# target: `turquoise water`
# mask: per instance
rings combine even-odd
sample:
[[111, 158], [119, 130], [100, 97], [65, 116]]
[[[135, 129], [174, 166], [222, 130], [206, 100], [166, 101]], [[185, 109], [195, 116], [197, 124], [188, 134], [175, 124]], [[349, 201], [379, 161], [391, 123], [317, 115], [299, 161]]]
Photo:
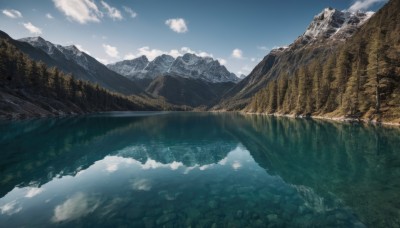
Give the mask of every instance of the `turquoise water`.
[[400, 227], [400, 131], [396, 129], [352, 124], [258, 116], [245, 116], [237, 114], [125, 112], [66, 118], [21, 121], [0, 123], [0, 227]]

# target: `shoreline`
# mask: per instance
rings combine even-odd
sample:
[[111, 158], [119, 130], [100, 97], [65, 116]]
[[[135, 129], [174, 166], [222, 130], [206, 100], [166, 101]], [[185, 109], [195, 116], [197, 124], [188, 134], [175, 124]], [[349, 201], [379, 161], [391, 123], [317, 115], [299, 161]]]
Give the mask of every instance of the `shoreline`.
[[[283, 117], [297, 119], [313, 119], [318, 120], [331, 121], [345, 123], [359, 123], [386, 126], [400, 127], [400, 123], [384, 121], [379, 122], [366, 119], [361, 119], [345, 118], [344, 116], [334, 117], [323, 116], [319, 115], [306, 117], [307, 116], [297, 116], [293, 114], [285, 114], [275, 113], [271, 114], [263, 113], [259, 113], [240, 111], [213, 110], [211, 111], [205, 111], [212, 113], [239, 113], [245, 115], [259, 115], [279, 117]], [[0, 121], [9, 121], [32, 120], [37, 119], [58, 118], [74, 116], [78, 116], [96, 113], [104, 112], [103, 110], [98, 112], [71, 113], [60, 112], [62, 113], [39, 114], [35, 113], [36, 114], [20, 114], [22, 113], [4, 115], [0, 115]], [[190, 111], [181, 111], [184, 112], [197, 112], [195, 109]]]
[[383, 121], [379, 122], [366, 119], [361, 119], [345, 118], [344, 116], [338, 117], [331, 117], [318, 115], [314, 116], [306, 117], [297, 116], [293, 114], [282, 114], [276, 113], [270, 114], [264, 113], [260, 113], [244, 112], [240, 111], [240, 113], [247, 115], [262, 115], [280, 117], [284, 117], [296, 119], [308, 119], [306, 118], [312, 119], [328, 121], [331, 121], [345, 123], [359, 123], [376, 125], [387, 126], [400, 127], [400, 123]]

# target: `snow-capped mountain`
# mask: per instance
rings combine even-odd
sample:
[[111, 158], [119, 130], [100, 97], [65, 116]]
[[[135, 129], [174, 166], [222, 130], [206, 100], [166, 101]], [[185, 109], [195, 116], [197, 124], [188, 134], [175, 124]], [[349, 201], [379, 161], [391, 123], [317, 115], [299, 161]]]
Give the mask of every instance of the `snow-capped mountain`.
[[130, 60], [126, 60], [112, 64], [108, 65], [107, 67], [112, 70], [122, 75], [126, 76], [131, 75], [135, 75], [142, 71], [149, 63], [149, 61], [146, 56], [145, 57], [144, 55], [140, 57], [135, 59]]
[[37, 61], [43, 61], [50, 67], [54, 66], [64, 72], [73, 74], [75, 78], [91, 82], [95, 84], [98, 84], [103, 87], [111, 90], [125, 94], [138, 94], [144, 92], [135, 83], [109, 69], [97, 60], [86, 53], [81, 51], [75, 45], [63, 46], [54, 44], [40, 37], [30, 37], [19, 39], [17, 42], [26, 43], [35, 49], [28, 52], [27, 54]]
[[330, 8], [325, 8], [322, 12], [315, 16], [309, 26], [305, 32], [300, 38], [304, 40], [311, 41], [319, 39], [339, 39], [337, 40], [345, 39], [352, 36], [357, 29], [359, 27], [367, 21], [374, 13], [372, 12], [365, 12], [359, 11], [355, 12], [345, 11], [340, 11], [336, 9]]
[[165, 54], [157, 57], [152, 62], [148, 62], [147, 58], [143, 56], [132, 60], [127, 60], [107, 65], [108, 68], [120, 74], [132, 79], [153, 79], [159, 76], [166, 75], [167, 74], [186, 78], [201, 79], [208, 82], [218, 83], [221, 82], [236, 82], [240, 79], [236, 75], [230, 72], [216, 60], [209, 57], [201, 57], [188, 53], [175, 59], [171, 56]]
[[37, 37], [30, 37], [19, 39], [19, 41], [25, 42], [31, 44], [31, 45], [44, 51], [49, 55], [54, 58], [58, 58], [63, 57], [67, 59], [67, 60], [71, 60], [82, 67], [87, 70], [89, 70], [90, 64], [86, 53], [82, 52], [75, 46], [74, 45], [66, 46], [57, 45], [43, 39], [43, 38], [39, 36]]
[[146, 66], [143, 70], [142, 75], [139, 75], [140, 77], [145, 78], [149, 78], [153, 79], [168, 72], [172, 65], [175, 60], [172, 56], [167, 55], [163, 54], [163, 55], [157, 57]]
[[363, 25], [375, 13], [371, 12], [357, 12], [341, 11], [331, 8], [325, 8], [322, 12], [316, 15], [312, 20], [305, 32], [296, 39], [292, 44], [272, 49], [252, 71], [248, 76], [243, 79], [222, 96], [220, 106], [214, 109], [234, 110], [239, 109], [248, 104], [252, 96], [267, 85], [271, 80], [275, 79], [284, 72], [288, 73], [295, 72], [299, 67], [307, 64], [317, 56], [323, 57], [327, 54], [326, 50], [333, 49], [341, 43], [349, 39]]

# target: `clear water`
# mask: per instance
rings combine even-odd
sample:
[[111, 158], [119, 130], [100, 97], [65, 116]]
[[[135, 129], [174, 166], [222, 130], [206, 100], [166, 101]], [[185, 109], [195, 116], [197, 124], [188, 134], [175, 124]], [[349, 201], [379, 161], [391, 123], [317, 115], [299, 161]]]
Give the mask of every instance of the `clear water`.
[[236, 114], [188, 113], [111, 113], [93, 116], [0, 123], [0, 227], [400, 227], [400, 130], [390, 128], [260, 116], [245, 116]]

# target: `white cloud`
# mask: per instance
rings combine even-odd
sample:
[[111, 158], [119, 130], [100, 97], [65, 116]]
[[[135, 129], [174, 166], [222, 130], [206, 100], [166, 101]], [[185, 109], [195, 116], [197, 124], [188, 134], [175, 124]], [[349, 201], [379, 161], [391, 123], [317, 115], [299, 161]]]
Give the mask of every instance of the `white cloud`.
[[46, 18], [50, 19], [54, 19], [54, 17], [49, 13], [47, 13], [46, 16]]
[[241, 69], [246, 72], [250, 72], [252, 69], [250, 66], [246, 65], [241, 68]]
[[373, 4], [381, 2], [385, 2], [388, 0], [356, 0], [353, 5], [352, 4], [348, 10], [351, 11], [366, 10], [368, 10]]
[[101, 1], [101, 3], [106, 10], [107, 11], [107, 15], [114, 20], [121, 20], [123, 19], [122, 15], [120, 11], [114, 7], [111, 7], [110, 5], [103, 1]]
[[52, 217], [52, 221], [55, 222], [67, 221], [74, 220], [87, 215], [88, 214], [94, 211], [98, 206], [99, 205], [99, 201], [93, 198], [88, 197], [83, 193], [78, 192], [70, 198], [68, 199], [63, 203], [55, 207], [54, 212], [54, 216]]
[[182, 56], [187, 53], [194, 54], [201, 57], [213, 57], [213, 54], [202, 51], [195, 51], [187, 47], [183, 47], [179, 49], [172, 49], [168, 51], [164, 51], [159, 49], [152, 49], [147, 46], [143, 46], [145, 47], [138, 48], [136, 54], [132, 53], [131, 52], [125, 55], [124, 59], [132, 59], [145, 55], [150, 61], [163, 54], [166, 54], [171, 56], [175, 58]]
[[78, 49], [82, 52], [84, 52], [90, 55], [91, 55], [90, 52], [83, 48], [83, 46], [79, 44], [77, 44], [75, 45], [77, 49]]
[[128, 13], [131, 18], [133, 18], [137, 17], [137, 13], [132, 9], [128, 7], [124, 6], [123, 5], [123, 9], [124, 9], [126, 13]]
[[158, 56], [159, 56], [166, 53], [162, 51], [157, 49], [150, 49], [150, 47], [146, 46], [138, 49], [137, 57], [144, 55], [150, 60], [152, 60]]
[[238, 49], [234, 49], [232, 52], [231, 56], [234, 58], [238, 59], [242, 59], [243, 58], [243, 54], [242, 50]]
[[38, 35], [42, 34], [42, 30], [39, 28], [35, 26], [30, 22], [26, 23], [22, 23], [22, 24], [31, 34]]
[[22, 14], [18, 11], [13, 9], [6, 9], [2, 10], [2, 13], [8, 17], [15, 19], [16, 18], [22, 18]]
[[97, 6], [93, 0], [53, 0], [54, 3], [57, 9], [66, 15], [68, 19], [73, 20], [79, 23], [84, 24], [88, 22], [100, 22], [100, 18], [102, 18], [103, 14], [99, 10]]
[[227, 63], [228, 62], [224, 59], [220, 58], [218, 58], [219, 63], [222, 65], [226, 65]]
[[181, 33], [186, 33], [188, 30], [185, 20], [182, 18], [176, 18], [174, 19], [169, 19], [165, 21], [165, 24], [170, 27], [170, 29], [174, 31], [174, 32]]
[[5, 214], [10, 215], [20, 212], [22, 209], [22, 207], [14, 200], [0, 207], [1, 214]]
[[232, 165], [232, 168], [235, 170], [237, 170], [242, 167], [242, 165], [239, 161], [235, 161]]
[[117, 49], [117, 48], [107, 44], [104, 44], [102, 45], [107, 55], [113, 58], [117, 58], [120, 56], [118, 55], [119, 53]]
[[105, 65], [106, 65], [112, 62], [110, 62], [110, 61], [106, 59], [100, 58], [95, 57], [96, 60]]
[[257, 46], [257, 50], [258, 49], [262, 51], [269, 51], [270, 49], [268, 47], [264, 46]]
[[[183, 47], [179, 50], [171, 50], [169, 54], [174, 57], [177, 58], [175, 57], [181, 56], [187, 53], [194, 54], [201, 57], [211, 57], [212, 59], [213, 55], [212, 54], [202, 51], [197, 51], [199, 52], [194, 51], [187, 47]], [[174, 56], [172, 52], [175, 52], [173, 51], [177, 51], [178, 55]]]
[[133, 55], [135, 54], [129, 53], [124, 56], [124, 60], [131, 60], [135, 58], [137, 58], [137, 56]]
[[28, 188], [28, 190], [26, 194], [25, 195], [26, 198], [31, 198], [43, 192], [45, 190], [41, 188], [31, 187], [32, 188]]
[[140, 191], [150, 191], [152, 187], [152, 184], [150, 180], [146, 179], [137, 179], [139, 180], [134, 180], [132, 184], [132, 188], [135, 190]]

